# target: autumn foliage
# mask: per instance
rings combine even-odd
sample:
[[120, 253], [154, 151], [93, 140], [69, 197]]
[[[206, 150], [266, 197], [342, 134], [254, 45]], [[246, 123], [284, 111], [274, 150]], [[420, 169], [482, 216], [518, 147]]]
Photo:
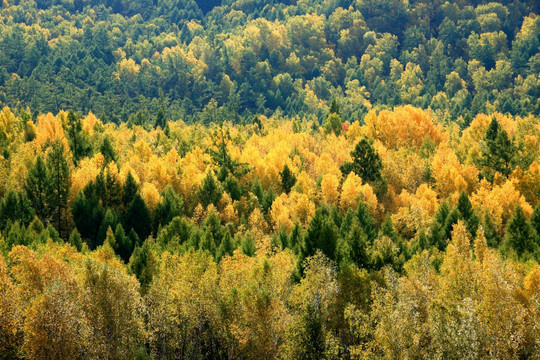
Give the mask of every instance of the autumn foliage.
[[[0, 354], [6, 358], [184, 358], [308, 359], [413, 358], [533, 358], [539, 356], [540, 234], [538, 118], [480, 114], [462, 132], [453, 124], [442, 123], [432, 112], [408, 106], [367, 113], [363, 123], [355, 122], [335, 133], [310, 120], [259, 116], [251, 123], [204, 126], [169, 120], [164, 128], [103, 122], [90, 113], [83, 116], [73, 113], [45, 114], [27, 122], [5, 107], [0, 113], [0, 131], [6, 139], [0, 177]], [[131, 75], [128, 62], [121, 76]]]

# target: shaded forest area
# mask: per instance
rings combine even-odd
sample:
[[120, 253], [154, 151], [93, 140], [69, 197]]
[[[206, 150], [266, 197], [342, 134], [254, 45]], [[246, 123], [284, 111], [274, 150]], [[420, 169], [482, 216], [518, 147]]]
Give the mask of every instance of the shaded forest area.
[[155, 123], [160, 108], [168, 119], [209, 122], [233, 119], [236, 123], [255, 114], [313, 115], [322, 123], [333, 97], [340, 102], [343, 114], [350, 121], [361, 120], [370, 109], [410, 104], [437, 112], [439, 117], [448, 120], [462, 118], [465, 125], [477, 114], [497, 112], [521, 115], [539, 112], [540, 33], [537, 1], [409, 1], [407, 5], [401, 0], [332, 0], [278, 1], [242, 0], [208, 1], [200, 8], [194, 0], [109, 0], [105, 2], [50, 0], [27, 1], [7, 0], [3, 2], [0, 21], [0, 101], [14, 110], [27, 109], [44, 113], [70, 109], [87, 113], [90, 109], [105, 122]]

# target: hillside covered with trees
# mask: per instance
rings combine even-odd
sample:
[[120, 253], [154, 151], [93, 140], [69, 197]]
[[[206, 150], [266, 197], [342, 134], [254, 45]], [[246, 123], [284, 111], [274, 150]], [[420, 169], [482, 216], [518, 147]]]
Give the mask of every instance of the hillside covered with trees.
[[430, 108], [445, 120], [463, 118], [466, 124], [478, 113], [499, 112], [522, 116], [539, 112], [540, 33], [539, 2], [534, 0], [498, 1], [352, 0], [305, 0], [299, 1], [225, 0], [221, 6], [215, 1], [201, 1], [203, 12], [193, 0], [108, 0], [104, 2], [89, 0], [5, 0], [2, 5], [0, 19], [0, 102], [14, 109], [27, 109], [41, 113], [72, 109], [86, 113], [91, 110], [104, 121], [130, 121], [135, 124], [154, 123], [160, 110], [169, 119], [181, 118], [187, 122], [232, 120], [236, 123], [253, 114], [311, 115], [323, 122], [332, 98], [338, 99], [343, 113], [350, 120], [361, 120], [370, 109], [410, 104], [425, 109]]
[[317, 0], [279, 1], [108, 0], [99, 4], [91, 0], [3, 0], [0, 15], [0, 359], [540, 359], [540, 24], [537, 1], [481, 1]]

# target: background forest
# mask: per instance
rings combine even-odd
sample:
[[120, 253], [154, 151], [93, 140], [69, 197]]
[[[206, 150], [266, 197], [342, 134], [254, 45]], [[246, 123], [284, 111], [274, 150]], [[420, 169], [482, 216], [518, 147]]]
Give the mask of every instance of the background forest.
[[429, 107], [445, 120], [463, 118], [466, 124], [478, 113], [500, 112], [521, 115], [539, 112], [540, 71], [538, 1], [471, 1], [331, 0], [269, 1], [253, 0], [223, 1], [223, 5], [212, 8], [214, 2], [202, 1], [204, 14], [193, 0], [110, 0], [103, 2], [80, 0], [44, 0], [32, 1], [4, 0], [0, 17], [0, 101], [14, 109], [29, 107], [34, 112], [58, 112], [65, 109], [93, 112], [104, 121], [129, 121], [138, 125], [156, 121], [160, 109], [167, 118], [204, 122], [231, 120], [238, 122], [252, 114], [315, 115], [322, 123], [332, 97], [339, 100], [342, 112], [349, 120], [361, 120], [370, 108], [410, 104], [425, 109]]
[[0, 359], [374, 359], [540, 359], [540, 24], [537, 1], [336, 1], [223, 1], [223, 3], [183, 1], [110, 1], [103, 4], [77, 1], [3, 1], [0, 13], [0, 251]]

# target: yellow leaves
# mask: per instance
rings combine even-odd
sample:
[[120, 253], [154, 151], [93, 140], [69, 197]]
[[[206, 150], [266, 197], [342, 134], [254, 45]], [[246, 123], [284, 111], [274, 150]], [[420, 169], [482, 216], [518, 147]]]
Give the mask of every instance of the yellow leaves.
[[432, 175], [435, 180], [436, 186], [442, 196], [445, 197], [464, 191], [471, 192], [477, 183], [478, 171], [473, 165], [461, 165], [454, 151], [445, 145], [441, 145], [438, 149], [432, 161]]
[[540, 301], [540, 267], [537, 263], [523, 280], [523, 285], [526, 295], [532, 300]]
[[301, 194], [293, 190], [289, 195], [283, 193], [275, 199], [270, 210], [270, 215], [274, 226], [274, 230], [278, 231], [281, 229], [291, 230], [294, 224], [298, 223], [301, 225], [307, 225], [311, 219], [315, 211], [315, 206], [306, 194]]
[[439, 205], [436, 192], [425, 183], [419, 186], [414, 195], [404, 190], [397, 198], [397, 202], [400, 207], [396, 213], [392, 215], [392, 219], [398, 231], [405, 236], [411, 237], [421, 230], [427, 230], [431, 225], [433, 217]]
[[141, 195], [150, 210], [154, 210], [160, 200], [160, 196], [159, 192], [153, 183], [144, 182], [141, 187]]
[[220, 201], [221, 210], [219, 214], [220, 219], [225, 223], [237, 224], [238, 220], [238, 214], [236, 210], [233, 205], [232, 200], [228, 194], [224, 192]]
[[416, 108], [409, 106], [397, 107], [392, 111], [388, 110], [381, 110], [377, 116], [376, 111], [370, 111], [365, 118], [364, 134], [369, 137], [379, 140], [388, 148], [397, 148], [403, 146], [407, 146], [420, 148], [426, 138], [437, 144], [444, 140], [446, 136], [443, 129], [440, 125], [436, 125], [431, 115], [430, 111]]
[[84, 133], [88, 135], [92, 135], [94, 133], [94, 129], [96, 125], [101, 126], [103, 126], [103, 123], [90, 111], [87, 116], [82, 119], [81, 120], [82, 128]]
[[[222, 294], [222, 303], [227, 304], [232, 321], [226, 323], [229, 332], [238, 343], [244, 353], [250, 354], [249, 358], [257, 358], [276, 357], [278, 349], [278, 342], [285, 342], [286, 329], [291, 320], [289, 312], [286, 305], [292, 286], [290, 278], [295, 267], [295, 258], [289, 251], [281, 252], [267, 256], [248, 257], [235, 250], [234, 256], [225, 258], [220, 262], [219, 281], [220, 294]], [[256, 347], [249, 345], [254, 342], [258, 343]]]
[[321, 193], [323, 201], [331, 205], [336, 206], [338, 205], [339, 197], [340, 193], [339, 192], [340, 180], [338, 176], [332, 173], [323, 175], [321, 182]]
[[340, 201], [340, 209], [345, 212], [350, 208], [354, 211], [358, 207], [359, 202], [363, 202], [367, 204], [372, 212], [376, 211], [378, 203], [377, 198], [371, 186], [367, 184], [362, 185], [362, 179], [352, 171], [345, 180], [342, 186]]
[[13, 144], [15, 137], [17, 137], [19, 133], [17, 128], [18, 120], [15, 116], [11, 111], [9, 107], [4, 107], [0, 112], [0, 147], [6, 149]]
[[71, 180], [70, 199], [74, 199], [78, 192], [82, 190], [90, 181], [94, 181], [98, 174], [99, 174], [104, 163], [104, 158], [102, 154], [98, 153], [91, 158], [83, 158], [71, 174]]
[[7, 357], [15, 356], [20, 340], [20, 323], [22, 319], [16, 294], [16, 289], [10, 276], [8, 268], [4, 257], [0, 254], [0, 340], [0, 353]]
[[132, 83], [136, 80], [138, 75], [140, 71], [140, 66], [132, 59], [126, 59], [122, 59], [118, 65], [118, 72], [122, 81], [126, 81], [127, 82]]
[[69, 145], [63, 129], [62, 122], [60, 118], [60, 115], [56, 117], [50, 113], [38, 116], [37, 123], [37, 132], [36, 141], [39, 146], [43, 145], [48, 141], [52, 142], [59, 141], [63, 143], [66, 150], [69, 150]]
[[294, 191], [289, 194], [289, 201], [293, 208], [293, 219], [298, 223], [302, 225], [307, 225], [315, 212], [315, 205], [310, 200], [306, 194], [300, 194]]
[[523, 172], [519, 167], [510, 175], [510, 179], [514, 181], [516, 187], [525, 198], [529, 204], [533, 207], [537, 205], [540, 200], [540, 164], [535, 160], [529, 167], [527, 171]]
[[508, 180], [501, 185], [496, 185], [492, 187], [483, 179], [478, 189], [471, 197], [471, 202], [474, 208], [479, 208], [487, 212], [493, 221], [499, 233], [502, 234], [504, 227], [512, 215], [515, 208], [519, 205], [523, 210], [526, 216], [529, 217], [533, 210], [530, 204], [527, 203], [525, 199], [516, 188], [514, 181]]
[[255, 231], [260, 231], [264, 233], [268, 232], [268, 225], [260, 209], [259, 208], [255, 208], [251, 213], [249, 217], [248, 222], [249, 228], [254, 230]]
[[506, 131], [511, 139], [517, 127], [516, 122], [509, 116], [498, 113], [495, 113], [491, 115], [479, 114], [472, 120], [470, 124], [463, 132], [458, 146], [456, 151], [459, 153], [462, 158], [466, 159], [466, 162], [473, 164], [477, 161], [481, 154], [481, 142], [494, 116], [498, 122], [502, 129]]
[[153, 151], [145, 140], [142, 139], [138, 141], [133, 145], [134, 151], [134, 155], [140, 157], [143, 162], [148, 162], [153, 153]]
[[479, 263], [483, 262], [485, 257], [488, 250], [487, 243], [484, 233], [483, 227], [481, 225], [478, 230], [477, 237], [474, 244], [475, 254], [476, 257]]

